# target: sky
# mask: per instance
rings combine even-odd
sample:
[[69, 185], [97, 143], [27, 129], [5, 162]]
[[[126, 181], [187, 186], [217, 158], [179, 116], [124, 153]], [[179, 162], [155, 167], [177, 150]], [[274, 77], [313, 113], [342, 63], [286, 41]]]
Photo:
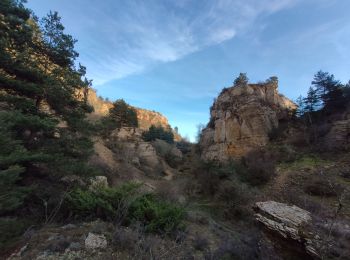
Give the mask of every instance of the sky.
[[350, 78], [350, 0], [142, 0], [29, 0], [26, 6], [34, 11], [37, 16], [44, 17], [50, 10], [59, 12], [67, 32], [77, 39], [76, 49], [80, 54], [78, 61], [87, 67], [87, 76], [93, 80], [93, 86], [101, 96], [114, 100], [122, 98], [134, 106], [157, 111], [166, 116], [173, 127], [178, 126], [180, 134], [194, 142], [198, 123], [206, 124], [209, 119], [209, 108], [223, 87], [229, 87], [240, 72], [246, 72], [251, 83], [264, 80], [275, 75], [279, 77], [279, 92], [294, 100], [301, 94], [305, 95], [315, 73], [320, 69], [334, 74], [340, 81], [347, 82]]

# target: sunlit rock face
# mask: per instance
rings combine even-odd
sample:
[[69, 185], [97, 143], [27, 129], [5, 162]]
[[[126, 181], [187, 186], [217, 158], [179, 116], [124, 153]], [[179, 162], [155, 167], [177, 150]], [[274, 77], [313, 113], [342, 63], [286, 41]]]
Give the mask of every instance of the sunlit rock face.
[[[168, 127], [169, 123], [167, 118], [158, 112], [134, 107], [137, 113], [138, 120], [139, 124], [139, 128], [148, 130], [151, 125], [161, 126], [165, 128]], [[105, 116], [109, 113], [109, 109], [113, 106], [112, 102], [101, 99], [103, 98], [98, 97], [95, 91], [90, 88], [88, 92], [87, 99], [88, 103], [94, 107], [94, 112], [87, 116], [91, 119], [97, 119], [101, 117], [101, 116]]]
[[244, 86], [231, 87], [223, 90], [212, 106], [210, 112], [210, 121], [207, 127], [203, 130], [200, 141], [200, 145], [203, 159], [208, 160], [227, 161], [231, 158], [239, 158], [243, 156], [252, 149], [266, 145], [269, 140], [269, 134], [271, 130], [278, 127], [279, 120], [288, 119], [297, 106], [290, 100], [278, 93], [278, 82], [271, 82], [262, 84], [251, 84]]

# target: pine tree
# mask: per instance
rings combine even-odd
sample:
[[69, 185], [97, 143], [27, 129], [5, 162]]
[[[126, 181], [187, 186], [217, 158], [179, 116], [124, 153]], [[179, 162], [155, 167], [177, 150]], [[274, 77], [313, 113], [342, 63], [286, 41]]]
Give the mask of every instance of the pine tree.
[[234, 80], [234, 86], [245, 86], [247, 85], [249, 80], [246, 73], [240, 73], [238, 77]]
[[301, 95], [296, 99], [295, 103], [296, 102], [298, 108], [297, 108], [296, 112], [296, 116], [299, 117], [303, 116], [305, 112], [305, 103], [304, 99]]
[[[86, 160], [92, 152], [92, 143], [89, 137], [89, 124], [85, 119], [85, 113], [92, 110], [86, 103], [86, 99], [77, 99], [77, 92], [85, 90], [90, 82], [86, 79], [82, 79], [85, 73], [83, 66], [77, 69], [73, 65], [77, 54], [74, 50], [74, 41], [72, 37], [64, 33], [64, 28], [57, 13], [50, 13], [48, 17], [44, 19], [41, 28], [35, 17], [31, 15], [31, 11], [24, 7], [22, 1], [8, 0], [1, 0], [0, 5], [0, 101], [1, 105], [0, 116], [0, 216], [20, 209], [24, 211], [29, 208], [33, 211], [37, 211], [43, 197], [48, 201], [55, 201], [59, 197], [57, 193], [63, 190], [54, 190], [53, 187], [59, 185], [59, 179], [63, 176], [69, 174], [90, 174], [95, 170], [85, 164]], [[30, 202], [37, 206], [24, 204], [26, 196], [31, 196]], [[68, 127], [58, 128], [58, 122], [67, 122]], [[51, 180], [47, 184], [43, 183], [44, 179]], [[43, 105], [50, 109], [44, 109]]]
[[315, 88], [316, 94], [318, 99], [322, 101], [323, 105], [325, 111], [329, 111], [338, 110], [344, 108], [346, 101], [344, 97], [343, 89], [342, 88], [342, 84], [337, 80], [335, 78], [333, 74], [329, 74], [328, 72], [318, 71], [315, 75], [312, 84]]
[[304, 109], [306, 113], [311, 113], [316, 111], [317, 110], [318, 110], [320, 104], [320, 100], [319, 99], [316, 91], [314, 88], [310, 87], [307, 93], [307, 97], [305, 99], [304, 97], [304, 102], [305, 106]]
[[138, 122], [136, 110], [126, 103], [123, 99], [119, 99], [114, 102], [112, 107], [109, 112], [110, 113], [110, 117], [116, 122], [116, 127], [120, 128], [121, 127], [138, 127]]
[[265, 81], [267, 82], [265, 83], [273, 83], [278, 84], [278, 77], [277, 76], [273, 76], [271, 77]]

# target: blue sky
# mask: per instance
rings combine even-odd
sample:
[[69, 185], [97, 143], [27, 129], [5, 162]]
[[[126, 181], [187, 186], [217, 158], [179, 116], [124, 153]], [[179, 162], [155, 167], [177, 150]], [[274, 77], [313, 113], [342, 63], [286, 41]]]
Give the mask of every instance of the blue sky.
[[165, 115], [173, 127], [178, 126], [181, 134], [193, 140], [199, 123], [207, 123], [209, 118], [209, 107], [222, 88], [231, 86], [234, 79], [240, 72], [246, 72], [251, 82], [264, 80], [273, 75], [278, 75], [280, 84], [280, 92], [293, 99], [306, 92], [315, 72], [321, 69], [332, 73], [343, 82], [350, 80], [350, 0], [173, 0], [29, 0], [27, 5], [41, 18], [51, 10], [59, 12], [67, 32], [75, 37], [78, 41], [76, 48], [80, 54], [79, 61], [87, 67], [87, 73], [99, 95], [113, 100], [123, 98], [132, 105], [158, 111]]

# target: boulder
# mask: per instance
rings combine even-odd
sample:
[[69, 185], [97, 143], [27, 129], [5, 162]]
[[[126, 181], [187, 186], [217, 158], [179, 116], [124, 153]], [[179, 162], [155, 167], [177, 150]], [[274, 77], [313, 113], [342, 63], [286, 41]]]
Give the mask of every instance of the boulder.
[[103, 249], [107, 247], [107, 241], [104, 235], [100, 235], [96, 234], [90, 232], [85, 240], [85, 247], [88, 249]]
[[101, 188], [107, 188], [108, 186], [108, 181], [106, 176], [95, 176], [91, 178], [90, 179], [90, 184], [89, 189], [91, 190], [95, 190]]
[[281, 238], [287, 240], [289, 239], [299, 244], [305, 251], [309, 255], [315, 258], [319, 258], [319, 255], [317, 251], [319, 241], [317, 241], [318, 236], [313, 234], [311, 231], [312, 221], [311, 213], [294, 205], [291, 206], [286, 204], [273, 201], [267, 201], [265, 202], [257, 202], [254, 208], [256, 212], [255, 216], [256, 220], [260, 223], [269, 231]]

